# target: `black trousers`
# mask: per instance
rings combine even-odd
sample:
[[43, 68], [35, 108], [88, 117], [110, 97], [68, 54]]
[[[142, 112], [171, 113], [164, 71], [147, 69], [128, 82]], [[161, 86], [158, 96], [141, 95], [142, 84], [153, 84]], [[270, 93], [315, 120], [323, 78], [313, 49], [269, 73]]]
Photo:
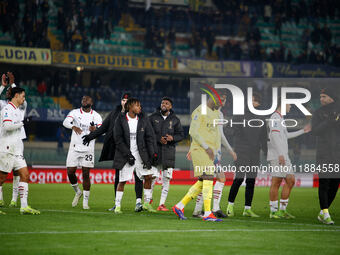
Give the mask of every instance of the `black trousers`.
[[[143, 181], [139, 179], [134, 170], [135, 186], [136, 199], [140, 198], [141, 199], [142, 199], [143, 191]], [[118, 170], [116, 170], [115, 177], [115, 181], [114, 185], [115, 197], [116, 195], [116, 191], [118, 186], [119, 180], [119, 175], [120, 171]]]
[[334, 200], [336, 196], [340, 182], [340, 178], [323, 178], [322, 174], [321, 176], [320, 176], [319, 174], [319, 187], [318, 192], [319, 198], [319, 202], [321, 210], [329, 208]]
[[[240, 187], [244, 180], [245, 177], [246, 179], [245, 202], [245, 206], [251, 206], [253, 198], [255, 185], [255, 181], [257, 174], [257, 172], [246, 172], [242, 171], [241, 167], [250, 166], [258, 166], [259, 164], [259, 157], [256, 153], [252, 155], [248, 154], [248, 155], [237, 153], [238, 154], [238, 158], [236, 162], [235, 163], [237, 169], [229, 194], [228, 201], [233, 203], [235, 200]], [[242, 157], [241, 155], [246, 155]]]

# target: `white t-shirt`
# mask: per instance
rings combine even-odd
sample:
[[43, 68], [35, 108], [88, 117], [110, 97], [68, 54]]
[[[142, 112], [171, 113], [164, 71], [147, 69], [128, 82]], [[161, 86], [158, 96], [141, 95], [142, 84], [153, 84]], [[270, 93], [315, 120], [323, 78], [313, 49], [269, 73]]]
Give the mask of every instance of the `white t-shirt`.
[[136, 118], [131, 118], [126, 112], [126, 115], [128, 122], [130, 134], [130, 150], [132, 154], [136, 159], [140, 159], [140, 157], [137, 144], [137, 130], [138, 120], [138, 116], [134, 117]]
[[[19, 110], [21, 111], [22, 115], [22, 120], [23, 122], [26, 112], [27, 107], [27, 103], [25, 100], [23, 104], [19, 106]], [[7, 100], [0, 100], [0, 111], [10, 102]], [[22, 127], [21, 130], [21, 135], [22, 139], [27, 139], [24, 127]], [[0, 95], [4, 89], [4, 87], [2, 86], [0, 86]], [[14, 83], [10, 86], [13, 88], [17, 86]]]
[[288, 139], [290, 139], [298, 136], [304, 134], [304, 130], [303, 129], [293, 132], [288, 132], [286, 126], [282, 125], [282, 121], [285, 119], [282, 116], [279, 112], [275, 112], [271, 115], [270, 120], [272, 121], [268, 121], [269, 133], [268, 150], [267, 159], [268, 161], [273, 160], [277, 160], [280, 155], [284, 156], [285, 160], [289, 160], [288, 149]]
[[20, 109], [16, 107], [13, 103], [9, 102], [1, 111], [0, 124], [1, 122], [0, 143], [0, 152], [8, 153], [16, 155], [23, 155], [23, 146], [21, 129], [23, 126], [22, 117], [22, 113]]
[[72, 129], [72, 126], [76, 126], [82, 130], [82, 133], [78, 136], [73, 129], [72, 132], [70, 146], [69, 150], [72, 150], [82, 152], [94, 152], [95, 140], [92, 140], [89, 145], [83, 145], [83, 141], [82, 137], [90, 133], [89, 129], [91, 125], [89, 124], [94, 121], [95, 126], [98, 127], [102, 124], [102, 119], [100, 115], [96, 111], [92, 110], [89, 112], [85, 112], [80, 108], [71, 111], [64, 120], [63, 125], [67, 128]]

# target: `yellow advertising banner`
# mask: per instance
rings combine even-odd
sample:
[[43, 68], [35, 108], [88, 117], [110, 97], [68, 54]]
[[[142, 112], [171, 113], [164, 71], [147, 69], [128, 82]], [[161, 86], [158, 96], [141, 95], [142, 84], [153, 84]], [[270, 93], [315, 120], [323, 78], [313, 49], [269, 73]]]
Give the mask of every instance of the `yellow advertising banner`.
[[186, 73], [192, 73], [205, 76], [211, 76], [234, 77], [247, 77], [251, 76], [253, 70], [253, 66], [251, 62], [247, 61], [212, 61], [191, 59], [183, 58], [178, 58], [178, 71]]
[[70, 52], [64, 52], [52, 51], [53, 59], [53, 64], [60, 64], [82, 66], [104, 67], [113, 68], [140, 69], [144, 69], [162, 71], [169, 71], [177, 69], [177, 60], [175, 59], [160, 58], [146, 57], [124, 56], [120, 56], [100, 54], [89, 54]]
[[34, 48], [20, 47], [4, 46], [0, 46], [0, 62], [19, 64], [30, 64], [49, 65], [52, 63], [51, 56], [51, 50], [50, 49], [42, 48]]

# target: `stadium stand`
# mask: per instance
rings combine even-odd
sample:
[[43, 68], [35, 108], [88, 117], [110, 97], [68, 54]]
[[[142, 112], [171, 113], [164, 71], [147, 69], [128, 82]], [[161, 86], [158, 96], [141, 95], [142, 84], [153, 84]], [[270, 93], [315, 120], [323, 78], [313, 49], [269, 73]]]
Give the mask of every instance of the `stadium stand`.
[[217, 0], [213, 1], [217, 8], [208, 8], [203, 12], [180, 6], [154, 6], [146, 11], [144, 4], [139, 4], [132, 1], [115, 1], [111, 0], [99, 1], [87, 1], [83, 0], [63, 1], [44, 0], [38, 5], [33, 1], [14, 0], [1, 2], [3, 6], [2, 27], [0, 44], [7, 45], [46, 47], [50, 47], [54, 50], [61, 50], [122, 55], [191, 57], [226, 60], [261, 60], [275, 62], [307, 63], [340, 65], [339, 46], [340, 34], [339, 3], [333, 0], [323, 1], [319, 0], [311, 1], [300, 0], [286, 1], [221, 1]]

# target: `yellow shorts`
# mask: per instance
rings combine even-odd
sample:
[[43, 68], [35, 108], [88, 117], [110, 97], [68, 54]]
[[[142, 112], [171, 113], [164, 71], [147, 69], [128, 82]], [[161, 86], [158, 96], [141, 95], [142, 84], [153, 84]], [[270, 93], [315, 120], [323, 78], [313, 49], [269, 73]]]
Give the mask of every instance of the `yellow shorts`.
[[214, 175], [215, 170], [215, 166], [213, 162], [213, 160], [211, 160], [205, 150], [203, 148], [201, 149], [193, 149], [191, 150], [191, 154], [194, 170], [194, 176], [197, 177], [204, 175]]

